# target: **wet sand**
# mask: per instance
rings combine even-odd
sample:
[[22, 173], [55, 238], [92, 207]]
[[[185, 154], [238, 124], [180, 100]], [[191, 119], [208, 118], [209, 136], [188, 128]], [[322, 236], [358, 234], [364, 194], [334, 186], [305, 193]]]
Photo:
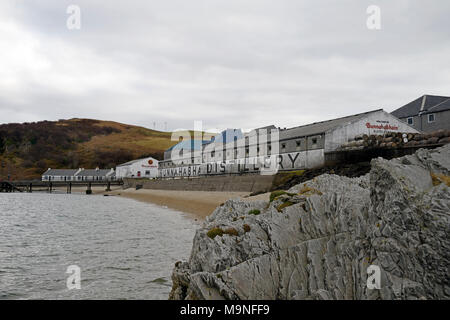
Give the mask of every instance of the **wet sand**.
[[[129, 198], [144, 202], [151, 203], [177, 210], [182, 212], [191, 214], [197, 218], [203, 219], [214, 211], [216, 207], [223, 203], [229, 199], [246, 197], [250, 192], [224, 192], [202, 191], [187, 191], [165, 190], [160, 190], [144, 189], [136, 190], [132, 188], [124, 189], [120, 187], [112, 187], [112, 191], [106, 192], [104, 187], [92, 187], [93, 194], [101, 194], [111, 196], [120, 196]], [[73, 187], [72, 192], [77, 192], [84, 193], [86, 188], [79, 188]], [[245, 199], [251, 200], [253, 197]], [[59, 191], [66, 191], [62, 189]]]
[[217, 206], [229, 199], [242, 197], [249, 194], [245, 192], [219, 192], [197, 191], [186, 191], [160, 190], [140, 189], [140, 190], [129, 189], [109, 192], [106, 194], [115, 195], [119, 195], [141, 201], [169, 207], [173, 209], [192, 214], [199, 218], [203, 219], [214, 211]]

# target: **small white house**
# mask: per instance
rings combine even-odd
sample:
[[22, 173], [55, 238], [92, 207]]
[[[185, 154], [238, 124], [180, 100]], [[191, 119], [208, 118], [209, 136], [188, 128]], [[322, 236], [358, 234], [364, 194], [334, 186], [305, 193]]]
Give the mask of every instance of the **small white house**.
[[115, 172], [113, 168], [109, 169], [101, 169], [97, 168], [95, 169], [81, 169], [77, 174], [76, 172], [75, 177], [76, 181], [112, 181], [116, 179], [115, 174]]
[[92, 169], [86, 169], [82, 168], [76, 169], [53, 169], [49, 168], [42, 176], [42, 181], [76, 182], [85, 181], [114, 181], [116, 178], [114, 169], [98, 169], [100, 168]]
[[151, 157], [146, 157], [148, 158], [139, 159], [127, 162], [116, 167], [116, 179], [129, 178], [154, 178], [158, 177], [158, 160]]
[[83, 170], [81, 169], [53, 169], [49, 168], [46, 172], [42, 174], [42, 181], [76, 181], [75, 179], [75, 175], [81, 171]]

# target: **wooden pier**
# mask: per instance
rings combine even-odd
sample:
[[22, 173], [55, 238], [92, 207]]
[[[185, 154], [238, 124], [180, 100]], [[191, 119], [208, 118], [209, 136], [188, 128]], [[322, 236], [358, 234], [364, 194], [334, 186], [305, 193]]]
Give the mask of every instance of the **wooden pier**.
[[22, 192], [22, 190], [16, 187], [13, 183], [6, 181], [1, 181], [0, 184], [0, 192]]
[[72, 182], [64, 181], [47, 181], [33, 180], [31, 181], [16, 181], [12, 182], [8, 181], [0, 181], [0, 192], [26, 192], [30, 193], [37, 190], [41, 191], [45, 191], [49, 193], [53, 192], [55, 188], [66, 188], [66, 193], [68, 194], [72, 193], [72, 187], [86, 187], [86, 194], [92, 194], [92, 186], [105, 186], [105, 191], [111, 191], [111, 186], [115, 185], [119, 186], [123, 185], [123, 181], [70, 181]]

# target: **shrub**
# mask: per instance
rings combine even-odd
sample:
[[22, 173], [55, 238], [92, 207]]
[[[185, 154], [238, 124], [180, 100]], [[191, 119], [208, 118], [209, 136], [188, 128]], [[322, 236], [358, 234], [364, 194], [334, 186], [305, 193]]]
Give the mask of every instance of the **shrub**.
[[294, 196], [296, 194], [292, 193], [289, 193], [285, 191], [281, 190], [276, 190], [278, 191], [273, 191], [270, 196], [270, 202], [273, 202], [277, 198], [282, 195]]
[[244, 224], [243, 227], [245, 233], [249, 232], [251, 229], [249, 225], [248, 224]]
[[222, 236], [223, 234], [224, 233], [222, 229], [217, 227], [215, 227], [211, 229], [207, 232], [207, 236], [212, 239], [213, 239], [217, 236]]
[[248, 214], [251, 215], [259, 215], [261, 213], [259, 209], [253, 209], [249, 211]]
[[231, 236], [237, 236], [239, 235], [237, 230], [234, 228], [230, 228], [226, 229], [223, 233], [223, 234], [227, 234]]
[[275, 198], [284, 194], [286, 194], [286, 192], [282, 190], [276, 190], [278, 191], [273, 191], [270, 195], [270, 202], [274, 201]]
[[277, 211], [280, 212], [282, 212], [283, 209], [287, 207], [291, 206], [295, 203], [288, 201], [286, 201], [284, 202], [277, 207]]
[[314, 188], [308, 187], [309, 186], [305, 186], [299, 191], [299, 195], [305, 195], [307, 196], [315, 194], [321, 195], [324, 194], [320, 191]]
[[213, 239], [217, 236], [222, 236], [225, 234], [232, 236], [237, 236], [239, 235], [238, 231], [234, 228], [229, 228], [225, 230], [222, 230], [222, 229], [218, 227], [214, 227], [207, 232], [207, 236], [212, 239]]
[[31, 168], [35, 166], [33, 165], [35, 165], [33, 161], [29, 160], [25, 160], [22, 162], [22, 166], [25, 168]]

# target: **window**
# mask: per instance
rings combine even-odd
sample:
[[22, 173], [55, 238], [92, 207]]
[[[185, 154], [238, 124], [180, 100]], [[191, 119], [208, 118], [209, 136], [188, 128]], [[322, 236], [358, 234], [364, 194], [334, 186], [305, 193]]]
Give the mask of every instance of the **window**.
[[435, 114], [429, 114], [428, 117], [428, 122], [430, 123], [435, 121]]
[[408, 118], [407, 119], [407, 124], [409, 125], [413, 125], [413, 119], [414, 118], [410, 117]]
[[296, 143], [296, 149], [299, 150], [300, 150], [301, 145], [301, 141], [299, 140], [297, 140]]
[[313, 146], [315, 144], [317, 144], [317, 138], [312, 138], [312, 142]]
[[212, 151], [211, 153], [211, 157], [214, 158], [215, 156], [215, 151]]
[[285, 152], [286, 147], [286, 143], [282, 143], [281, 147], [283, 152], [284, 150]]
[[150, 171], [148, 170], [146, 170], [145, 173], [145, 175], [150, 175]]

